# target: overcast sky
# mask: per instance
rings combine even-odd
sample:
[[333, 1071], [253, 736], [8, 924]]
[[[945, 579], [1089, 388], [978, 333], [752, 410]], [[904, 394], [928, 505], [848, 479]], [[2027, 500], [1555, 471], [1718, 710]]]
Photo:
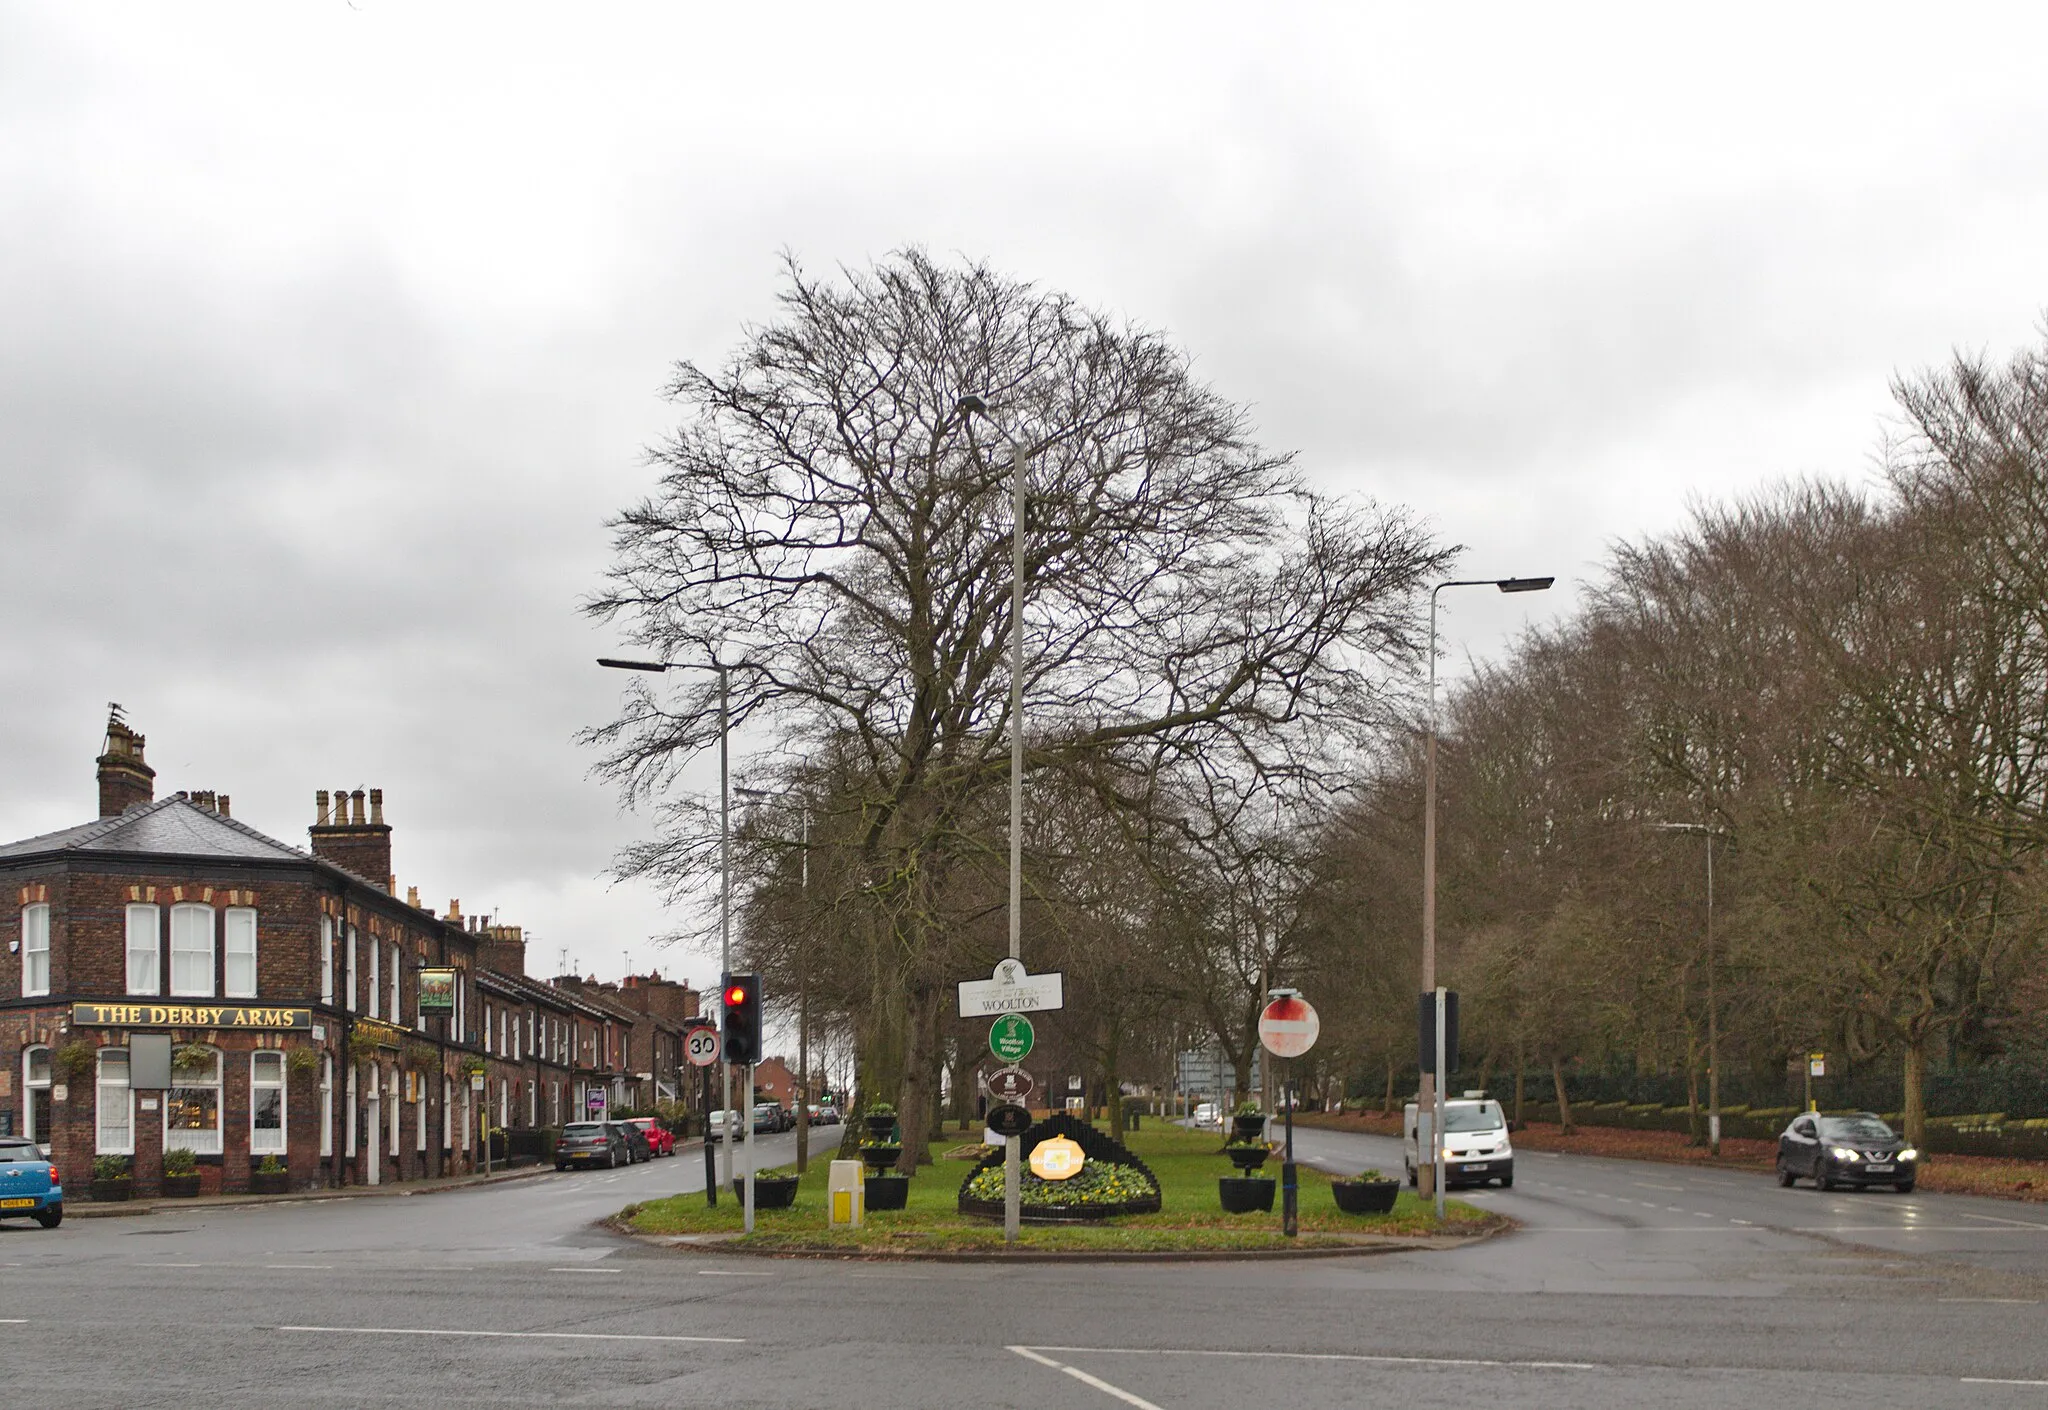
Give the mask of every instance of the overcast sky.
[[0, 621], [0, 840], [86, 821], [108, 701], [146, 734], [159, 788], [226, 791], [240, 820], [304, 847], [316, 788], [383, 787], [400, 886], [532, 929], [534, 971], [662, 968], [710, 984], [714, 961], [648, 944], [684, 919], [602, 876], [613, 849], [646, 827], [592, 780], [572, 733], [611, 715], [624, 681], [591, 661], [619, 644], [576, 612], [607, 562], [605, 519], [652, 484], [642, 453], [672, 422], [657, 393], [674, 359], [719, 360], [771, 306], [781, 248], [818, 271], [911, 244], [977, 258], [1165, 331], [1323, 487], [1410, 504], [1465, 553], [1463, 574], [1559, 574], [1547, 597], [1461, 597], [1445, 620], [1452, 653], [1494, 653], [1530, 613], [1565, 614], [1611, 542], [1673, 527], [1688, 505], [1806, 472], [1867, 479], [1895, 373], [2032, 340], [2048, 294], [2048, 105], [2041, 6], [1483, 6], [437, 5], [397, 1], [70, 5], [0, 2]]

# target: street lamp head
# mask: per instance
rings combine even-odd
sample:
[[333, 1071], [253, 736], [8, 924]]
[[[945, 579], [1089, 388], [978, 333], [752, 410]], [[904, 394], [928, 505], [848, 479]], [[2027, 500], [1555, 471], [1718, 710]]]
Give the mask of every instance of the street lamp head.
[[963, 416], [988, 415], [990, 408], [985, 398], [979, 394], [969, 393], [958, 398], [955, 405], [955, 412]]
[[1541, 577], [1511, 578], [1496, 580], [1496, 585], [1502, 593], [1516, 593], [1549, 590], [1555, 581], [1554, 575]]
[[660, 673], [671, 669], [671, 663], [609, 658], [597, 658], [596, 663], [602, 667], [618, 669], [644, 671]]

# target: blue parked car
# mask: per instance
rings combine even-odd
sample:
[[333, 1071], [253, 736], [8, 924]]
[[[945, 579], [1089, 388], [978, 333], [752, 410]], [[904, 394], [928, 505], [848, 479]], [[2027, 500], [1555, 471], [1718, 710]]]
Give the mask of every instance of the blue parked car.
[[59, 1172], [43, 1155], [35, 1142], [22, 1138], [0, 1138], [0, 1218], [31, 1217], [45, 1228], [55, 1228], [61, 1223], [63, 1215], [63, 1194]]

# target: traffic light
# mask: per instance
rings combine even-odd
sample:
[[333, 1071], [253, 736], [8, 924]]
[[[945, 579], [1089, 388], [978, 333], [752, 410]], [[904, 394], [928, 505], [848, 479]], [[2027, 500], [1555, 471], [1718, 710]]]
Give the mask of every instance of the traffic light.
[[722, 991], [723, 1031], [723, 1060], [730, 1064], [751, 1064], [759, 1061], [761, 1054], [761, 998], [758, 976], [729, 974], [724, 977]]

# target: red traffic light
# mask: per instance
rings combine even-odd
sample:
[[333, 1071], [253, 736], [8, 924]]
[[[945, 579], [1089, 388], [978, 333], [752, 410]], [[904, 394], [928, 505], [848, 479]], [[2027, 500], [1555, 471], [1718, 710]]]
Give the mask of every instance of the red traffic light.
[[748, 991], [744, 986], [732, 985], [725, 992], [725, 1003], [729, 1005], [737, 1005], [745, 1003], [749, 997]]

